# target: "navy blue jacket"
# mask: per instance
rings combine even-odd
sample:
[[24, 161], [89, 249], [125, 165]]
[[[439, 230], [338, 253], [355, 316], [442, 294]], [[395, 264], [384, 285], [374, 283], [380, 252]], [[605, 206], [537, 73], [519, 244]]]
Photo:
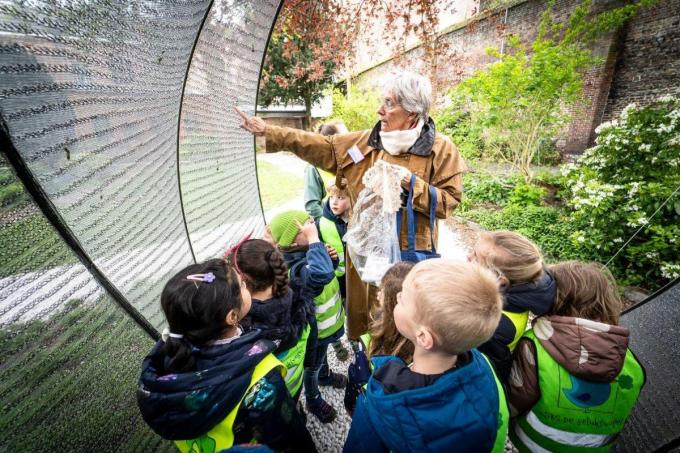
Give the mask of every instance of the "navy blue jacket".
[[[369, 380], [366, 393], [359, 396], [348, 437], [343, 452], [435, 452], [454, 451], [458, 452], [473, 451], [477, 452], [490, 451], [495, 441], [498, 427], [499, 401], [497, 388], [491, 368], [478, 351], [472, 349], [470, 361], [445, 373], [432, 384], [424, 387], [387, 394], [375, 373]], [[383, 356], [372, 359], [376, 369], [390, 361], [403, 361], [395, 356]]]
[[[550, 311], [556, 298], [556, 284], [554, 276], [546, 269], [543, 276], [535, 282], [523, 283], [510, 286], [505, 292], [503, 310], [518, 313], [529, 311], [538, 316], [544, 315]], [[510, 318], [502, 314], [499, 324], [491, 339], [479, 347], [480, 351], [486, 355], [492, 362], [499, 378], [504, 383], [508, 381], [512, 365], [512, 353], [509, 348], [516, 334], [516, 329]]]
[[306, 251], [283, 252], [284, 258], [290, 270], [290, 287], [294, 294], [294, 298], [300, 299], [307, 311], [307, 321], [311, 328], [306, 350], [304, 367], [311, 366], [314, 354], [310, 353], [316, 349], [318, 337], [318, 331], [316, 321], [314, 299], [322, 293], [325, 286], [335, 278], [334, 267], [329, 255], [323, 243], [319, 242], [310, 244]]
[[235, 444], [248, 443], [254, 438], [259, 442], [277, 450], [314, 451], [314, 443], [304, 424], [303, 418], [298, 412], [278, 369], [272, 370], [251, 389], [249, 398], [243, 399], [256, 365], [276, 347], [272, 342], [263, 338], [260, 331], [254, 330], [226, 344], [195, 347], [196, 364], [192, 369], [182, 372], [174, 372], [167, 367], [167, 358], [163, 352], [163, 342], [159, 341], [148, 356], [144, 360], [137, 393], [137, 400], [143, 418], [152, 429], [163, 438], [173, 440], [193, 439], [202, 436], [219, 423], [244, 399], [237, 412], [233, 427]]

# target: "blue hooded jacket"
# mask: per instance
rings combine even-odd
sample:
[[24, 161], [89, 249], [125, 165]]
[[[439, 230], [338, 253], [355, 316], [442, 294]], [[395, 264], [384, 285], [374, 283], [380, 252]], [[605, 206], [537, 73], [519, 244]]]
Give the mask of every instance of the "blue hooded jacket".
[[[359, 397], [348, 437], [343, 452], [416, 452], [473, 451], [478, 452], [491, 451], [496, 438], [499, 416], [499, 397], [493, 373], [489, 365], [477, 350], [472, 350], [470, 361], [445, 373], [431, 385], [415, 389], [386, 394], [381, 383], [374, 375], [369, 380], [366, 393]], [[391, 361], [404, 362], [394, 356], [385, 356], [373, 358], [375, 369]]]

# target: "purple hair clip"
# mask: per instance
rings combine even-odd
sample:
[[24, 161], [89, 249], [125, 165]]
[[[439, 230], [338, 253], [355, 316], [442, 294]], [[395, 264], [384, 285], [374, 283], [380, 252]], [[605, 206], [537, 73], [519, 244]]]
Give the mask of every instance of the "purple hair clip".
[[199, 274], [192, 274], [187, 276], [186, 279], [191, 281], [198, 282], [212, 283], [215, 279], [215, 275], [211, 272], [207, 272], [209, 273]]

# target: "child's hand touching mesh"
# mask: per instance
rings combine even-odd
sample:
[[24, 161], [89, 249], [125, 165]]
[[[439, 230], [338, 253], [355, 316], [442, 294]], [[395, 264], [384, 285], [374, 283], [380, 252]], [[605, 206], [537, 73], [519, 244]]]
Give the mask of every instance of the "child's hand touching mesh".
[[299, 220], [295, 220], [296, 225], [299, 229], [301, 234], [303, 234], [307, 240], [309, 244], [319, 242], [319, 237], [317, 229], [313, 219], [309, 218], [304, 224], [300, 224]]

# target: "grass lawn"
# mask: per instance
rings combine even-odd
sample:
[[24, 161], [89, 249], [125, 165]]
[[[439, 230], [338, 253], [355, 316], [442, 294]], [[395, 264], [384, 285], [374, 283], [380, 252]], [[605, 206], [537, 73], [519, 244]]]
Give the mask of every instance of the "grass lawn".
[[0, 225], [0, 278], [19, 273], [49, 269], [66, 264], [76, 263], [78, 259], [61, 239], [44, 216], [39, 213], [6, 225]]
[[257, 169], [260, 192], [263, 208], [265, 212], [297, 197], [302, 196], [304, 189], [304, 178], [301, 176], [296, 176], [277, 167], [268, 162], [258, 160], [257, 165]]
[[163, 440], [150, 430], [141, 418], [136, 402], [136, 389], [142, 360], [153, 344], [152, 340], [107, 297], [101, 297], [94, 306], [83, 306], [77, 301], [69, 302], [67, 309], [47, 321], [33, 321], [0, 329], [0, 397], [3, 402], [3, 410], [0, 416], [0, 431], [4, 433], [0, 446], [1, 451], [95, 451], [173, 451], [173, 445]]

